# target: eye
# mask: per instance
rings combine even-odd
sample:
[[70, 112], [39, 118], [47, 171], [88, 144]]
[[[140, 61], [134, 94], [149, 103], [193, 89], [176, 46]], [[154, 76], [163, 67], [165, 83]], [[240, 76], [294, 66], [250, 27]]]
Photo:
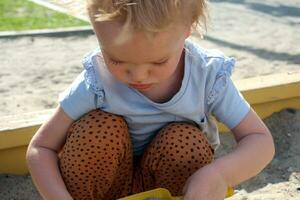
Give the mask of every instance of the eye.
[[123, 63], [122, 61], [118, 61], [110, 59], [109, 62], [113, 65], [119, 65]]
[[168, 61], [169, 60], [165, 60], [165, 61], [153, 63], [154, 65], [158, 65], [158, 66], [166, 64]]

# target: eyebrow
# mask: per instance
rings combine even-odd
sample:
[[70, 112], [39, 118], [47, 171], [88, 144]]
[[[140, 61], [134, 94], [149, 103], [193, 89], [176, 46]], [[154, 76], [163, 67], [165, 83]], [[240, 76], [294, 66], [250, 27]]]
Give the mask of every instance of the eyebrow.
[[[100, 49], [105, 52], [112, 60], [120, 62], [129, 63], [127, 61], [123, 61], [123, 60], [117, 58], [106, 51], [102, 48]], [[169, 56], [166, 56], [162, 58], [155, 61], [151, 61], [150, 63], [160, 63], [165, 61], [169, 59]]]

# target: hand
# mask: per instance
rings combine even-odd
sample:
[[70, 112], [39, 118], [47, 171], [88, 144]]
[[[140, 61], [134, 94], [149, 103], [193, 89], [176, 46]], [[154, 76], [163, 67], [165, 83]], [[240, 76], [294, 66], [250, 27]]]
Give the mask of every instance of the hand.
[[191, 176], [188, 179], [183, 189], [184, 199], [185, 200], [224, 200], [227, 190], [228, 186], [226, 182], [222, 176], [219, 170], [211, 163], [203, 167], [197, 171]]

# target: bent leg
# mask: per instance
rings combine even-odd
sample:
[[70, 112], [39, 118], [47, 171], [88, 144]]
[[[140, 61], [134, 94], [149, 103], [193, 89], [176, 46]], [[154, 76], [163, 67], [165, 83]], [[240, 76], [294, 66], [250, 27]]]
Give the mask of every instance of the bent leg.
[[187, 179], [196, 171], [213, 160], [213, 149], [200, 129], [191, 124], [185, 123], [172, 123], [161, 130], [151, 143], [145, 152], [141, 160], [140, 165], [135, 173], [134, 184], [134, 192], [139, 192], [142, 190], [148, 190], [159, 187], [167, 188], [174, 196], [182, 195], [182, 189]]
[[99, 200], [103, 199], [107, 200], [114, 199], [127, 195], [131, 192], [132, 176], [132, 147], [126, 123], [122, 117], [108, 113], [99, 110], [95, 110], [87, 114], [72, 124], [69, 130], [66, 142], [59, 156], [59, 166], [64, 180], [68, 190], [75, 200]]

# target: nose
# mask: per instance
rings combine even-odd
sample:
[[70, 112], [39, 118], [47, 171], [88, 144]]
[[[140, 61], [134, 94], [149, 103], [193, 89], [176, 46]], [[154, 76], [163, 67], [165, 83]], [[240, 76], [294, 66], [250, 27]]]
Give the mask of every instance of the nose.
[[130, 70], [130, 78], [133, 82], [140, 83], [144, 82], [148, 77], [150, 73], [150, 72], [151, 71], [146, 68], [138, 67], [135, 69]]

